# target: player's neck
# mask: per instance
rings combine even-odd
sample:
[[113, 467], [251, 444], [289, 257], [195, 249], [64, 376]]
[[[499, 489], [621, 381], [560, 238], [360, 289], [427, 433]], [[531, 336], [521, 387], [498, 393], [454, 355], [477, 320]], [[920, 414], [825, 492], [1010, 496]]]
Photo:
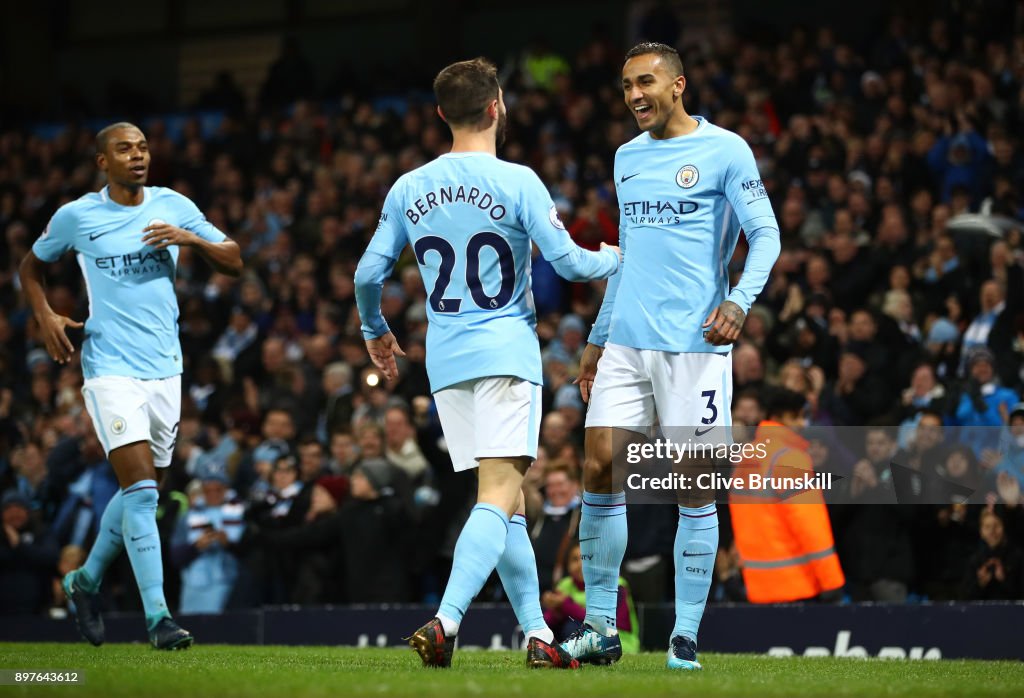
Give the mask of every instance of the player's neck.
[[694, 132], [700, 125], [699, 121], [682, 110], [678, 115], [674, 115], [666, 122], [665, 126], [660, 132], [650, 131], [649, 134], [656, 140], [663, 140], [687, 135]]
[[494, 130], [480, 131], [465, 131], [459, 130], [453, 132], [453, 141], [450, 153], [478, 152], [487, 153], [492, 155], [496, 155], [496, 144]]
[[145, 195], [143, 186], [130, 187], [113, 183], [108, 183], [108, 194], [110, 199], [121, 206], [137, 206], [144, 202]]

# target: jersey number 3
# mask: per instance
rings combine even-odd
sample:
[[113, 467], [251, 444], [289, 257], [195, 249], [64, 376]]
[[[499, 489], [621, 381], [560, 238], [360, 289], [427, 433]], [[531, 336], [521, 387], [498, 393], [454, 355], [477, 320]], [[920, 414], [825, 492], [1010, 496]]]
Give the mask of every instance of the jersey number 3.
[[[508, 304], [513, 297], [515, 284], [515, 265], [513, 252], [507, 241], [496, 233], [484, 231], [472, 236], [467, 245], [465, 279], [474, 303], [483, 310], [497, 310]], [[440, 264], [436, 281], [428, 300], [434, 311], [441, 313], [458, 313], [463, 299], [444, 297], [457, 263], [456, 249], [445, 239], [437, 236], [426, 236], [416, 241], [414, 248], [417, 260], [421, 266], [426, 266], [426, 252], [435, 251], [440, 255]], [[489, 247], [495, 251], [498, 258], [501, 281], [497, 294], [492, 296], [488, 294], [480, 277], [480, 255], [484, 247]]]

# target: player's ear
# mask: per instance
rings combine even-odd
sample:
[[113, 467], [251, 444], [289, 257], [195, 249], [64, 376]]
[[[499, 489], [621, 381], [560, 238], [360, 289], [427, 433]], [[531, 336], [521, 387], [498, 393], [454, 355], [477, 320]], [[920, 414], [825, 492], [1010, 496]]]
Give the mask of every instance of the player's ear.
[[676, 98], [680, 98], [684, 92], [686, 85], [686, 80], [684, 76], [679, 75], [674, 82], [673, 91], [673, 96]]
[[436, 109], [436, 111], [439, 117], [446, 123], [448, 123], [443, 111], [439, 105], [438, 105]]
[[104, 153], [97, 153], [95, 157], [97, 167], [100, 171], [105, 172], [107, 171], [107, 162], [106, 157]]
[[497, 99], [493, 99], [488, 105], [487, 110], [488, 117], [493, 120], [497, 120], [499, 116], [500, 112]]

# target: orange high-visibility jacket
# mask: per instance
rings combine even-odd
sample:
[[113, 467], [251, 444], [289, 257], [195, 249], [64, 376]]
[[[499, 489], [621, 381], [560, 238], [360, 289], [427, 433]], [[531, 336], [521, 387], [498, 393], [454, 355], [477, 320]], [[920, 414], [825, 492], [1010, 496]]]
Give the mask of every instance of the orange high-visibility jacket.
[[[845, 581], [835, 549], [830, 522], [823, 496], [819, 490], [805, 490], [794, 496], [789, 492], [766, 489], [742, 489], [730, 487], [730, 515], [749, 601], [756, 603], [790, 602], [812, 598], [823, 592], [838, 589]], [[813, 463], [807, 451], [808, 442], [793, 431], [777, 422], [763, 420], [755, 433], [754, 445], [763, 444], [767, 457], [739, 464], [732, 475], [749, 481], [749, 473], [759, 473], [764, 477], [803, 476], [804, 472], [813, 472]]]

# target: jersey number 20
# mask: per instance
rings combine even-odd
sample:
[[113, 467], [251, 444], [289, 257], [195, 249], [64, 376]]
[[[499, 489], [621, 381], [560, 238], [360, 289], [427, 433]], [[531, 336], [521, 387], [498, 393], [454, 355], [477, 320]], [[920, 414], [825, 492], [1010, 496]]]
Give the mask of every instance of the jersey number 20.
[[[507, 241], [496, 233], [484, 231], [474, 234], [467, 243], [465, 278], [474, 303], [483, 310], [497, 310], [508, 304], [514, 295], [515, 277], [515, 265], [513, 252]], [[414, 249], [419, 264], [425, 266], [426, 252], [437, 251], [441, 259], [437, 278], [428, 300], [434, 311], [441, 313], [458, 313], [461, 307], [462, 298], [445, 298], [444, 294], [450, 283], [457, 261], [456, 249], [445, 239], [437, 236], [425, 236], [415, 242]], [[497, 253], [501, 278], [501, 283], [497, 294], [492, 296], [487, 293], [480, 278], [480, 254], [484, 247], [489, 247]]]

